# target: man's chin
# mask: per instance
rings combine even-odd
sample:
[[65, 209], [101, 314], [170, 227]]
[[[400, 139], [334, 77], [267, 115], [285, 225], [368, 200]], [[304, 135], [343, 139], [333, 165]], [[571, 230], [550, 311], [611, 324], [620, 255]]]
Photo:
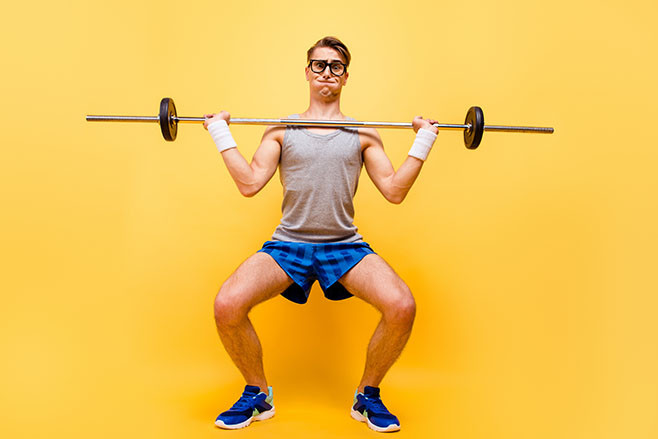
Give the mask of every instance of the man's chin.
[[318, 92], [321, 96], [328, 97], [334, 96], [338, 94], [339, 90], [332, 90], [331, 88], [327, 87], [322, 87]]

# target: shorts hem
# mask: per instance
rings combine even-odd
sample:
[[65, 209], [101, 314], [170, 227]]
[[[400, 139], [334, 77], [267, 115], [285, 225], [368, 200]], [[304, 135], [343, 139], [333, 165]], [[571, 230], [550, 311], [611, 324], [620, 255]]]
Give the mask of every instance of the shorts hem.
[[[261, 249], [256, 252], [268, 254], [286, 274], [294, 283], [286, 289], [287, 290], [280, 294], [285, 298], [295, 303], [300, 304], [305, 304], [308, 300], [309, 295], [311, 286], [306, 287], [295, 278], [272, 254], [265, 249]], [[294, 290], [289, 292], [290, 288], [296, 285], [301, 290], [301, 294], [295, 294]], [[302, 294], [305, 296], [302, 298]]]
[[[349, 292], [345, 286], [338, 282], [344, 275], [362, 261], [367, 255], [372, 254], [377, 254], [369, 248], [369, 251], [365, 251], [352, 265], [347, 268], [339, 275], [329, 283], [325, 286], [319, 282], [324, 295], [328, 299], [333, 301], [337, 301], [347, 299], [354, 296]], [[337, 288], [331, 288], [337, 283], [341, 286]]]

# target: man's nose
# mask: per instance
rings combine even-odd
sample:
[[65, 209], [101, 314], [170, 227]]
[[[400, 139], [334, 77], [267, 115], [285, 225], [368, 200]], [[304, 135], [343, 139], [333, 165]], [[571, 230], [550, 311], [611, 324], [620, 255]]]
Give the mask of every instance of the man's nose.
[[321, 74], [322, 74], [323, 77], [327, 78], [331, 77], [331, 65], [329, 64], [327, 64]]

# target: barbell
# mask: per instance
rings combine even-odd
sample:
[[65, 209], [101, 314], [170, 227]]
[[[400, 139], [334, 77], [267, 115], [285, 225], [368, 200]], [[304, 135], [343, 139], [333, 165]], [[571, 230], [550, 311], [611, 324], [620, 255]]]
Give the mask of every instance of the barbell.
[[[464, 124], [453, 124], [437, 123], [433, 125], [441, 130], [463, 130], [465, 146], [470, 149], [475, 149], [479, 146], [484, 131], [535, 133], [552, 134], [555, 130], [551, 127], [485, 125], [483, 112], [480, 107], [474, 106], [469, 108]], [[127, 116], [87, 115], [85, 120], [100, 122], [136, 122], [159, 123], [163, 137], [168, 141], [176, 140], [179, 123], [197, 123], [206, 121], [205, 117], [184, 117], [178, 116], [174, 102], [172, 98], [163, 98], [160, 103], [160, 110], [158, 116]], [[381, 128], [413, 128], [412, 123], [398, 122], [380, 122], [341, 120], [268, 119], [254, 118], [230, 118], [230, 124], [259, 125], [270, 125], [329, 127], [358, 127]]]

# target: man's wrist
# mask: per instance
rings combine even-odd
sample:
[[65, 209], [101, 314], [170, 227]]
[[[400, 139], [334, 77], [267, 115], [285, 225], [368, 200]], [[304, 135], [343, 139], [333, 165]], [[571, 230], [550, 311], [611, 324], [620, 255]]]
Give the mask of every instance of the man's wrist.
[[217, 120], [212, 122], [208, 125], [208, 130], [219, 151], [222, 152], [228, 149], [232, 148], [237, 147], [237, 143], [234, 140], [229, 129], [228, 125], [226, 121], [222, 119]]
[[420, 128], [417, 133], [416, 137], [412, 146], [408, 154], [410, 156], [412, 156], [424, 161], [426, 160], [437, 136], [438, 135], [429, 130], [424, 128]]

